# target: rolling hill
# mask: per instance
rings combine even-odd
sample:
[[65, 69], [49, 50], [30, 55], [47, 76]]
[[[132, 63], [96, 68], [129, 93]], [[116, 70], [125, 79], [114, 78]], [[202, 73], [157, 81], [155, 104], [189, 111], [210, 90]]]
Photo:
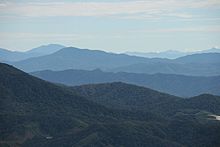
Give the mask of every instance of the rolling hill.
[[208, 77], [204, 77], [186, 76], [182, 75], [162, 74], [152, 74], [154, 75], [146, 74], [131, 73], [121, 72], [117, 73], [109, 72], [104, 72], [98, 69], [90, 71], [82, 70], [74, 70], [54, 71], [48, 70], [35, 72], [31, 73], [33, 75], [42, 79], [55, 83], [59, 83], [67, 85], [72, 86], [87, 84], [102, 83], [111, 82], [115, 82], [119, 81], [147, 87], [153, 89], [173, 95], [184, 97], [190, 97], [206, 93], [217, 95], [220, 95], [220, 76]]
[[110, 71], [119, 72], [125, 72], [146, 73], [153, 74], [157, 73], [176, 74], [188, 75], [195, 76], [215, 76], [220, 75], [220, 53], [199, 53], [201, 54], [197, 54], [187, 55], [176, 59], [170, 60], [171, 62], [148, 63], [141, 63], [118, 67], [110, 70]]
[[[208, 115], [213, 114], [220, 115], [219, 104], [220, 97], [209, 95], [203, 95], [190, 99], [184, 99], [162, 93], [149, 89], [133, 85], [122, 83], [107, 83], [103, 85], [94, 85], [79, 87], [74, 87], [58, 86], [31, 76], [9, 65], [0, 63], [0, 146], [48, 147], [73, 146], [132, 146], [130, 147], [141, 146], [159, 147], [162, 146], [172, 147], [189, 146], [211, 146], [216, 147], [220, 145], [219, 136], [220, 138], [220, 125], [218, 121]], [[120, 100], [120, 103], [116, 103], [118, 107], [97, 102], [103, 98], [110, 104], [116, 100]], [[135, 107], [141, 105], [149, 106], [147, 107]]]
[[108, 71], [117, 72], [122, 72], [139, 73], [143, 73], [154, 74], [158, 73], [171, 74], [185, 75], [192, 76], [216, 76], [220, 75], [220, 63], [209, 64], [205, 63], [206, 64], [200, 63], [165, 63], [159, 62], [161, 63], [141, 63], [124, 66], [119, 67], [108, 70]]
[[162, 114], [168, 116], [184, 109], [199, 109], [218, 114], [220, 113], [220, 96], [215, 96], [207, 94], [204, 94], [186, 99], [181, 98], [170, 95], [139, 86], [137, 86], [120, 82], [112, 82], [114, 83], [92, 84], [84, 85], [80, 86], [76, 86], [71, 88], [70, 89], [82, 96], [86, 97], [88, 99], [103, 105], [110, 108], [117, 108], [130, 110], [138, 110], [155, 112], [158, 114]]

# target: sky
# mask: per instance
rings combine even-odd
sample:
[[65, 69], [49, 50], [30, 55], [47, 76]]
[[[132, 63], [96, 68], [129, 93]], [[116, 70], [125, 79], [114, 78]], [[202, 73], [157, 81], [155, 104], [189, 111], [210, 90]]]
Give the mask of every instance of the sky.
[[119, 53], [128, 51], [143, 52], [152, 52], [169, 50], [188, 51], [192, 51], [208, 49], [214, 47], [220, 47], [220, 0], [64, 0], [60, 1], [48, 0], [0, 0], [0, 47], [11, 50], [24, 51], [42, 45], [53, 43], [76, 47], [102, 50]]

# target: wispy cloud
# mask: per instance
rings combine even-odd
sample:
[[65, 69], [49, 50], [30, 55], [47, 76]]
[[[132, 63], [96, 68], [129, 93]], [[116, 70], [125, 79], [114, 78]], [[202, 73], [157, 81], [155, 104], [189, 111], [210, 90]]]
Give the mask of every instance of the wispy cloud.
[[133, 33], [143, 33], [141, 34], [150, 33], [160, 33], [158, 34], [165, 33], [176, 33], [174, 32], [180, 33], [184, 32], [188, 33], [192, 32], [207, 33], [220, 33], [220, 26], [201, 26], [200, 27], [196, 27], [176, 28], [164, 28], [150, 29], [130, 30], [129, 31], [113, 32], [110, 34], [100, 34], [92, 33], [94, 34], [72, 33], [39, 33], [19, 32], [0, 32], [0, 40], [16, 39], [17, 40], [32, 40], [45, 39], [49, 39], [54, 40], [52, 39], [61, 40], [79, 40], [84, 39], [103, 38], [101, 37], [110, 38], [123, 38], [127, 36], [132, 36]]
[[142, 0], [138, 1], [132, 1], [110, 2], [54, 2], [36, 3], [38, 2], [32, 3], [26, 3], [4, 2], [0, 2], [0, 16], [12, 16], [35, 17], [40, 17], [63, 16], [105, 16], [114, 16], [121, 15], [125, 17], [132, 16], [136, 14], [147, 18], [159, 16], [168, 16], [184, 18], [191, 18], [192, 16], [191, 14], [183, 13], [177, 13], [176, 11], [184, 9], [191, 9], [204, 8], [215, 7], [219, 8], [220, 4], [220, 0], [187, 0], [183, 1], [177, 0]]
[[[113, 32], [110, 34], [100, 34], [92, 33], [94, 34], [88, 33], [84, 34], [84, 33], [49, 33], [39, 33], [21, 32], [0, 32], [0, 40], [16, 39], [21, 40], [32, 40], [45, 39], [49, 39], [54, 40], [52, 39], [61, 40], [73, 40], [88, 39], [99, 38], [103, 37], [108, 38], [121, 38], [125, 37], [118, 32]], [[127, 33], [128, 32], [123, 32], [123, 34], [126, 33]], [[124, 34], [126, 35], [128, 34]]]
[[[220, 0], [101, 0], [67, 0], [54, 2], [53, 0], [0, 0], [0, 46], [17, 49], [16, 48], [26, 49], [32, 46], [49, 43], [77, 44], [77, 45], [97, 48], [126, 48], [131, 50], [139, 48], [141, 49], [152, 48], [152, 49], [159, 48], [163, 50], [177, 47], [188, 48], [196, 47], [201, 48], [207, 47], [215, 45], [219, 45], [219, 40], [220, 28], [219, 24], [220, 20]], [[198, 39], [203, 37], [203, 41]], [[187, 33], [186, 38], [184, 33]], [[109, 19], [102, 19], [104, 18], [111, 18]], [[173, 41], [175, 38], [176, 42]]]
[[220, 26], [200, 26], [198, 27], [194, 27], [178, 28], [167, 28], [155, 29], [151, 29], [137, 30], [133, 30], [129, 31], [130, 33], [135, 32], [135, 33], [139, 32], [144, 33], [173, 33], [178, 32], [176, 33], [187, 32], [185, 33], [193, 32], [208, 33], [220, 33]]
[[75, 34], [66, 34], [58, 33], [60, 34], [54, 33], [37, 33], [21, 32], [0, 32], [1, 36], [0, 34], [0, 40], [10, 39], [14, 38], [12, 39], [23, 39], [27, 40], [32, 39], [30, 40], [45, 39], [62, 39], [60, 40], [80, 39], [83, 35], [84, 39], [86, 37], [90, 37], [89, 35]]

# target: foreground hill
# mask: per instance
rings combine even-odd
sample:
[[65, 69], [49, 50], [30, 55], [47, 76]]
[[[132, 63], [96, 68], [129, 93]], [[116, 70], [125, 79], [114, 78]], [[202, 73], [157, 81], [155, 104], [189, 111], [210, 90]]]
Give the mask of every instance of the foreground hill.
[[59, 83], [72, 86], [96, 83], [115, 82], [119, 81], [138, 85], [143, 86], [150, 88], [167, 93], [178, 96], [185, 97], [190, 97], [205, 93], [208, 93], [216, 95], [220, 95], [220, 76], [210, 77], [203, 77], [185, 76], [181, 75], [163, 74], [155, 74], [151, 75], [147, 74], [127, 73], [123, 72], [118, 73], [108, 72], [104, 72], [100, 70], [96, 69], [91, 71], [81, 70], [74, 70], [54, 71], [48, 70], [35, 72], [31, 73], [33, 75], [42, 79], [55, 83]]
[[101, 84], [89, 85], [79, 86], [73, 87], [73, 90], [80, 95], [84, 96], [89, 99], [93, 101], [97, 102], [108, 107], [117, 109], [118, 108], [122, 109], [139, 110], [154, 111], [158, 104], [162, 104], [162, 103], [168, 107], [177, 101], [182, 100], [184, 100], [177, 97], [162, 93], [146, 88], [132, 85], [126, 84], [120, 82], [117, 82], [113, 83]]
[[[136, 140], [136, 136], [132, 135], [132, 131], [138, 131], [130, 125], [128, 121], [140, 120], [146, 122], [156, 120], [160, 119], [159, 118], [149, 113], [139, 113], [127, 111], [121, 111], [111, 110], [96, 104], [63, 88], [57, 86], [33, 77], [25, 73], [5, 64], [0, 64], [0, 102], [1, 100], [0, 115], [1, 119], [0, 126], [0, 141], [1, 145], [8, 144], [14, 146], [60, 146], [65, 143], [68, 146], [84, 144], [88, 145], [97, 143], [103, 146], [108, 145], [126, 145], [131, 140], [131, 145], [135, 143], [146, 144], [149, 140], [153, 141], [152, 146], [163, 143], [171, 145], [175, 143], [161, 139], [151, 134], [146, 133], [146, 141]], [[114, 141], [112, 137], [117, 135], [108, 128], [112, 125], [118, 127], [126, 123], [131, 127], [131, 134], [130, 139], [126, 139], [126, 131], [119, 135], [125, 138], [121, 143]], [[139, 123], [135, 127], [140, 128]], [[47, 139], [53, 137], [53, 140]]]
[[[216, 147], [220, 145], [218, 138], [220, 137], [220, 123], [213, 118], [208, 118], [209, 113], [219, 115], [219, 97], [208, 95], [202, 96], [203, 101], [200, 101], [200, 96], [194, 99], [195, 102], [188, 104], [186, 100], [141, 87], [120, 83], [107, 84], [100, 87], [100, 92], [97, 88], [92, 95], [95, 93], [105, 96], [109, 95], [109, 101], [113, 101], [121, 98], [121, 104], [118, 108], [99, 103], [90, 97], [85, 97], [84, 93], [80, 89], [70, 88], [64, 86], [60, 87], [31, 76], [11, 66], [4, 64], [0, 64], [0, 146], [54, 147], [67, 146], [65, 147], [76, 146], [132, 146], [130, 147], [141, 146], [159, 147], [162, 146], [172, 147], [185, 146], [211, 146]], [[141, 104], [140, 100], [144, 100], [143, 105], [149, 106], [149, 108], [138, 109], [140, 107], [127, 107], [119, 108], [122, 106], [135, 105], [137, 106]], [[132, 103], [125, 103], [123, 102], [128, 95]], [[179, 104], [184, 105], [183, 109], [174, 107]], [[93, 98], [101, 99], [98, 95]], [[110, 85], [113, 89], [108, 89]], [[87, 88], [82, 88], [87, 92]], [[92, 89], [88, 87], [88, 92]], [[193, 107], [199, 107], [194, 110]], [[210, 101], [212, 105], [210, 109]], [[167, 110], [168, 106], [171, 109]], [[150, 107], [152, 110], [148, 111]]]
[[205, 94], [194, 97], [188, 99], [184, 99], [156, 91], [146, 88], [129, 84], [118, 82], [113, 82], [115, 83], [93, 84], [85, 85], [72, 87], [71, 89], [75, 92], [82, 96], [86, 97], [88, 99], [103, 105], [110, 108], [116, 108], [132, 110], [140, 110], [149, 112], [150, 111], [158, 113], [162, 113], [164, 115], [170, 115], [182, 110], [183, 109], [199, 109], [211, 112], [216, 114], [220, 114], [220, 97], [207, 94]]

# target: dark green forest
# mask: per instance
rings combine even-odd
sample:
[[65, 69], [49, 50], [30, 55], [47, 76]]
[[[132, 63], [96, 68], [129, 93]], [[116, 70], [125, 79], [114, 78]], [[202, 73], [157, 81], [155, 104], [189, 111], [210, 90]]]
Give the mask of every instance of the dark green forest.
[[62, 85], [57, 85], [34, 77], [7, 64], [0, 63], [0, 146], [3, 147], [87, 147], [95, 146], [99, 147], [140, 147], [144, 146], [151, 147], [180, 147], [185, 146], [189, 147], [193, 146], [200, 147], [220, 147], [220, 122], [210, 115], [220, 115], [220, 97], [208, 94], [204, 94], [187, 99], [185, 99], [142, 87], [119, 82], [111, 83], [87, 85], [74, 87], [69, 87]]

